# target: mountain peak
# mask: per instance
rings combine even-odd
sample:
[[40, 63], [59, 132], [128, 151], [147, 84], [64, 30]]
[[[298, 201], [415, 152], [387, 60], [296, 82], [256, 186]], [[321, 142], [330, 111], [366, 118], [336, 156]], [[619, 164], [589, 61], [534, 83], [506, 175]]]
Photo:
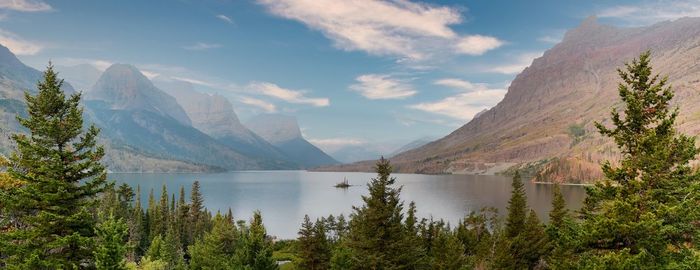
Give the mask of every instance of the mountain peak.
[[296, 118], [297, 117], [279, 114], [261, 114], [250, 119], [246, 124], [251, 130], [268, 141], [274, 144], [299, 138], [302, 138], [302, 134]]
[[113, 64], [103, 73], [95, 84], [92, 91], [88, 92], [87, 99], [101, 100], [110, 104], [113, 109], [138, 111], [136, 110], [141, 110], [155, 112], [159, 114], [169, 116], [181, 123], [190, 126], [191, 122], [184, 110], [176, 101], [176, 99], [154, 86], [152, 82], [135, 67], [127, 64]]

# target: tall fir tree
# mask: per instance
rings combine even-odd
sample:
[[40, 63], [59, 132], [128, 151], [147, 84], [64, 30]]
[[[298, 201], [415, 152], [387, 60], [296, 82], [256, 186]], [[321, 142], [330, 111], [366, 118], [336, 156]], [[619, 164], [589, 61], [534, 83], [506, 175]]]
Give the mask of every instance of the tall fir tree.
[[[695, 158], [698, 152], [693, 138], [678, 133], [674, 127], [679, 110], [669, 106], [675, 92], [667, 84], [668, 78], [652, 74], [651, 53], [647, 51], [617, 71], [622, 81], [618, 86], [619, 95], [624, 105], [623, 114], [613, 107], [611, 114], [612, 128], [599, 123], [595, 123], [602, 135], [612, 138], [617, 145], [622, 155], [620, 162], [615, 165], [606, 161], [602, 167], [605, 179], [588, 188], [582, 216], [583, 245], [586, 251], [580, 256], [582, 267], [624, 268], [634, 264], [651, 268], [683, 267], [690, 268], [698, 267], [699, 257], [698, 252], [691, 249], [696, 233], [698, 193], [696, 189], [700, 176], [697, 171], [692, 169], [689, 162]], [[695, 206], [686, 205], [690, 200]]]
[[403, 221], [403, 203], [400, 199], [401, 188], [394, 188], [395, 178], [391, 177], [392, 168], [389, 161], [382, 157], [377, 163], [375, 167], [378, 176], [372, 179], [368, 185], [369, 195], [362, 197], [364, 205], [360, 207], [353, 207], [354, 211], [351, 217], [349, 232], [347, 238], [347, 245], [350, 249], [355, 269], [377, 269], [412, 268], [421, 263], [424, 258], [423, 253], [418, 246], [409, 246], [412, 242], [407, 240], [408, 236]]
[[95, 230], [96, 232], [97, 243], [94, 252], [96, 270], [126, 270], [126, 257], [128, 249], [127, 242], [128, 234], [129, 232], [127, 224], [121, 218], [117, 219], [113, 214], [109, 214], [102, 222], [98, 224]]
[[238, 243], [236, 238], [237, 232], [234, 224], [222, 216], [218, 215], [214, 217], [212, 230], [205, 233], [203, 237], [199, 239], [192, 245], [189, 248], [191, 258], [189, 267], [193, 270], [206, 269], [234, 269], [242, 267], [236, 263], [235, 254]]
[[83, 133], [83, 111], [80, 105], [81, 93], [75, 93], [67, 97], [61, 89], [63, 83], [50, 63], [43, 75], [43, 80], [37, 84], [38, 91], [36, 95], [25, 93], [28, 114], [27, 118], [18, 117], [19, 123], [28, 130], [29, 134], [16, 134], [11, 137], [17, 145], [16, 151], [11, 155], [9, 173], [12, 178], [22, 183], [15, 188], [1, 191], [0, 198], [3, 211], [13, 222], [10, 229], [0, 232], [0, 252], [7, 268], [32, 269], [40, 268], [49, 269], [72, 269], [90, 265], [92, 260], [93, 239], [96, 220], [90, 210], [94, 205], [96, 196], [106, 188], [106, 169], [99, 163], [105, 152], [96, 142], [99, 131], [95, 126], [91, 126]]
[[329, 242], [326, 235], [326, 227], [323, 220], [317, 220], [315, 224], [309, 220], [308, 214], [306, 215], [299, 232], [298, 243], [298, 256], [299, 260], [297, 266], [302, 269], [317, 270], [324, 270], [330, 268], [331, 251]]
[[505, 232], [507, 237], [514, 238], [522, 232], [525, 226], [528, 208], [526, 195], [524, 187], [520, 174], [517, 171], [512, 180], [512, 187], [511, 196], [508, 202], [507, 210], [509, 211], [506, 219]]
[[240, 239], [241, 243], [236, 251], [236, 259], [237, 263], [246, 269], [257, 270], [275, 270], [279, 268], [272, 256], [272, 244], [266, 232], [266, 230], [263, 224], [261, 213], [259, 211], [255, 211], [249, 226], [240, 231]]
[[192, 185], [191, 189], [189, 210], [190, 210], [189, 220], [188, 243], [194, 243], [194, 240], [202, 236], [205, 230], [206, 225], [205, 223], [206, 215], [204, 210], [204, 199], [201, 193], [199, 181], [195, 181]]

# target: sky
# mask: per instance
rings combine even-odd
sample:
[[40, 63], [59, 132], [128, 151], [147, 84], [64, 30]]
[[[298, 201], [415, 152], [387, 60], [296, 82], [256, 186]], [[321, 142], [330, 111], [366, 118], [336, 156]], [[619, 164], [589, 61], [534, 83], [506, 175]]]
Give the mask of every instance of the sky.
[[346, 146], [376, 144], [402, 144], [421, 137], [439, 138], [466, 124], [476, 113], [494, 106], [503, 98], [511, 81], [534, 59], [560, 41], [567, 30], [575, 27], [588, 16], [596, 15], [601, 23], [624, 27], [642, 26], [686, 16], [700, 16], [700, 1], [517, 1], [481, 0], [465, 1], [351, 0], [190, 0], [147, 1], [39, 0], [0, 0], [0, 44], [6, 46], [27, 64], [42, 70], [50, 60], [57, 65], [91, 64], [102, 71], [114, 62], [136, 65], [148, 77], [161, 76], [191, 82], [198, 91], [222, 94], [231, 100], [238, 115], [244, 121], [258, 113], [279, 113], [297, 116], [305, 137], [326, 151]]

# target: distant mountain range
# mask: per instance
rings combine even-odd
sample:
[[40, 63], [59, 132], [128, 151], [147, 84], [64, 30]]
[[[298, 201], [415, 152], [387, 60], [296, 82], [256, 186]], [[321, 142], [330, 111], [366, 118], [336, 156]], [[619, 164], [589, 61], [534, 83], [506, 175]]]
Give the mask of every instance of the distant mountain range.
[[[95, 124], [102, 129], [100, 141], [107, 149], [105, 161], [111, 171], [132, 171], [137, 172], [160, 171], [262, 170], [267, 169], [301, 169], [338, 163], [319, 149], [307, 142], [300, 134], [288, 140], [269, 142], [241, 124], [230, 102], [222, 96], [197, 92], [189, 83], [156, 77], [155, 84], [134, 66], [123, 64], [114, 64], [102, 72], [89, 65], [58, 66], [59, 77], [65, 73], [67, 80], [63, 87], [65, 91], [71, 93], [75, 91], [69, 82], [75, 82], [83, 93], [84, 114], [87, 122]], [[14, 117], [25, 113], [23, 90], [36, 93], [36, 83], [42, 79], [42, 73], [23, 64], [5, 47], [0, 46], [0, 131], [3, 135], [0, 141], [0, 152], [7, 155], [13, 148], [9, 134], [24, 131]], [[280, 128], [300, 130], [295, 120]]]
[[278, 148], [283, 153], [300, 166], [304, 168], [312, 168], [324, 165], [331, 165], [340, 163], [303, 138], [296, 118], [292, 116], [288, 116], [277, 114], [264, 114], [251, 118], [246, 125], [257, 134]]
[[[646, 27], [622, 28], [599, 24], [594, 16], [582, 22], [580, 26], [567, 32], [562, 41], [536, 60], [513, 80], [504, 99], [496, 106], [478, 115], [466, 124], [445, 137], [417, 148], [397, 155], [390, 160], [397, 171], [411, 173], [456, 173], [479, 174], [507, 173], [518, 170], [533, 177], [535, 181], [577, 182], [590, 182], [601, 177], [600, 162], [604, 160], [617, 160], [619, 155], [612, 141], [599, 135], [594, 125], [594, 120], [610, 126], [609, 114], [611, 107], [620, 105], [617, 89], [619, 78], [616, 69], [646, 50], [651, 50], [654, 72], [667, 75], [676, 92], [673, 102], [681, 108], [678, 124], [680, 130], [692, 135], [700, 134], [700, 76], [700, 18], [685, 18]], [[332, 170], [370, 171], [373, 160], [323, 169]]]

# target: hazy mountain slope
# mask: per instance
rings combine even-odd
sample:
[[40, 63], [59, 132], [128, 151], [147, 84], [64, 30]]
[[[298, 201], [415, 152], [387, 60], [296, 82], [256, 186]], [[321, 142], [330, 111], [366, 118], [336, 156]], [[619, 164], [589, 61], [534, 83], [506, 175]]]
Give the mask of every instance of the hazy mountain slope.
[[78, 65], [70, 66], [56, 65], [55, 70], [59, 73], [59, 77], [63, 79], [68, 82], [76, 88], [76, 90], [81, 91], [85, 93], [91, 90], [93, 86], [101, 76], [102, 72], [96, 68], [92, 65], [88, 64], [80, 64]]
[[[546, 52], [513, 80], [504, 99], [496, 106], [445, 137], [422, 147], [399, 154], [391, 160], [398, 171], [428, 173], [494, 173], [515, 164], [515, 168], [529, 169], [538, 181], [567, 181], [571, 182], [590, 181], [600, 176], [599, 161], [606, 159], [614, 160], [619, 156], [610, 140], [601, 138], [593, 126], [595, 120], [610, 125], [608, 118], [611, 106], [620, 105], [617, 90], [618, 79], [616, 69], [645, 50], [652, 50], [654, 72], [666, 74], [677, 92], [674, 102], [682, 107], [678, 123], [682, 131], [697, 135], [700, 130], [700, 97], [697, 93], [700, 84], [700, 18], [686, 18], [641, 28], [619, 28], [598, 24], [595, 18], [588, 18], [577, 28], [567, 32], [562, 42]], [[367, 170], [372, 162], [365, 162], [334, 169]]]
[[338, 162], [318, 148], [303, 138], [297, 121], [295, 117], [276, 114], [263, 114], [252, 118], [245, 125], [267, 141], [271, 143], [279, 149], [292, 160], [304, 168], [312, 168], [323, 165], [337, 164]]
[[[42, 72], [25, 65], [19, 60], [6, 48], [0, 45], [0, 94], [3, 98], [0, 98], [0, 153], [7, 155], [14, 150], [14, 145], [10, 139], [11, 134], [27, 131], [16, 120], [17, 114], [26, 118], [26, 105], [24, 101], [24, 91], [37, 92], [36, 83], [42, 79]], [[213, 169], [208, 166], [198, 165], [180, 161], [166, 160], [147, 156], [136, 151], [123, 148], [115, 148], [103, 134], [99, 139], [106, 149], [106, 155], [103, 160], [110, 171], [200, 171]], [[63, 90], [68, 93], [75, 92], [69, 83], [64, 83]], [[89, 116], [89, 109], [87, 109], [85, 114]], [[88, 116], [86, 121], [91, 122]]]
[[192, 122], [192, 126], [236, 150], [238, 152], [265, 160], [276, 168], [298, 168], [293, 162], [287, 161], [288, 157], [271, 144], [251, 131], [241, 123], [236, 114], [231, 103], [224, 97], [220, 95], [210, 95], [196, 91], [191, 84], [187, 82], [156, 77], [153, 82], [161, 89], [176, 98], [177, 102], [182, 106]]
[[[418, 148], [427, 144], [435, 140], [434, 138], [428, 137], [423, 137], [418, 139], [417, 139], [410, 142], [406, 144], [395, 150], [388, 156], [392, 157], [404, 152]], [[480, 114], [477, 114], [477, 118], [478, 116]]]
[[114, 64], [103, 73], [95, 84], [92, 90], [87, 93], [86, 98], [92, 100], [101, 100], [109, 103], [112, 109], [121, 110], [138, 110], [149, 111], [164, 116], [170, 117], [185, 125], [191, 125], [191, 121], [185, 112], [175, 99], [161, 90], [157, 88], [137, 69], [131, 65], [121, 64]]

